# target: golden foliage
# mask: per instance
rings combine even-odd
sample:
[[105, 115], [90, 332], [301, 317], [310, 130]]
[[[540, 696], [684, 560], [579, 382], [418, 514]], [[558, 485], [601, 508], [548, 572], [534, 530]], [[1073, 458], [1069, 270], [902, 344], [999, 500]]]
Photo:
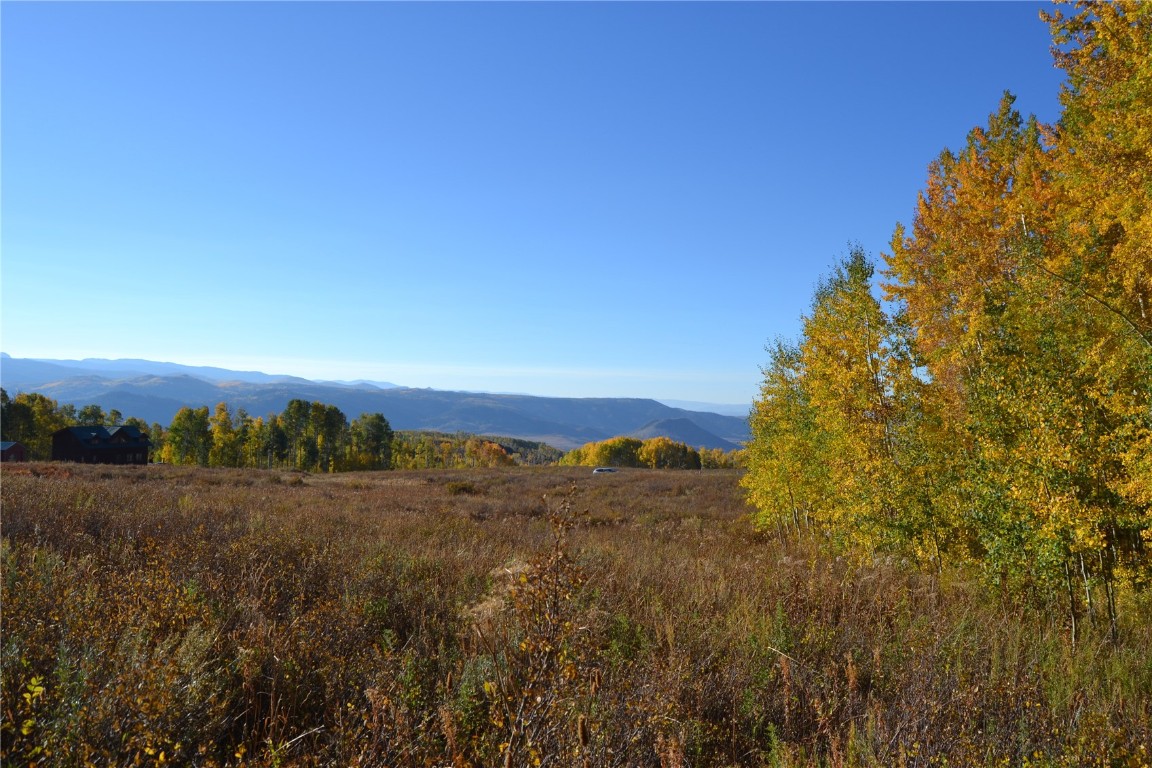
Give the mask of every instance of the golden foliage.
[[1063, 595], [1073, 639], [1083, 619], [1104, 616], [1115, 636], [1118, 606], [1152, 577], [1148, 546], [1152, 524], [1152, 321], [1149, 304], [1152, 250], [1152, 11], [1147, 3], [1078, 4], [1073, 15], [1050, 14], [1058, 64], [1068, 72], [1060, 123], [1050, 127], [1020, 116], [1007, 93], [985, 126], [973, 128], [962, 151], [945, 151], [931, 164], [911, 228], [897, 227], [886, 262], [884, 293], [896, 311], [887, 317], [871, 293], [870, 268], [861, 254], [853, 253], [817, 291], [798, 346], [776, 345], [756, 410], [747, 487], [765, 525], [814, 526], [843, 549], [867, 557], [886, 550], [940, 567], [945, 558], [976, 563], [989, 581], [1014, 590]]

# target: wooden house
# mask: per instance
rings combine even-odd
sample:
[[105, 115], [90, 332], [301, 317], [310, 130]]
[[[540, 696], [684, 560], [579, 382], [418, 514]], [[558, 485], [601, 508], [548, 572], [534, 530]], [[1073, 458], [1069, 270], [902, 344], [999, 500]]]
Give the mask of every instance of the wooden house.
[[27, 460], [27, 454], [26, 447], [21, 443], [13, 441], [2, 441], [0, 444], [0, 461], [5, 462], [22, 462]]
[[147, 436], [134, 426], [121, 426], [106, 428], [102, 426], [76, 426], [62, 429], [53, 434], [52, 447], [52, 460], [86, 463], [122, 464], [147, 464], [151, 445]]

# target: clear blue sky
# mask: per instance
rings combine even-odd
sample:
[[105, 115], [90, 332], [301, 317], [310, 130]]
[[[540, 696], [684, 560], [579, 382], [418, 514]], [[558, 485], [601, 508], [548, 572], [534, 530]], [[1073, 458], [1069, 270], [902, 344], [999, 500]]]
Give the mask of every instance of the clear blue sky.
[[2, 44], [2, 350], [16, 357], [149, 359], [324, 378], [385, 380], [411, 386], [569, 396], [632, 396], [728, 403], [749, 403], [758, 391], [766, 344], [778, 335], [794, 339], [816, 283], [855, 241], [879, 260], [898, 221], [909, 222], [930, 161], [994, 112], [1002, 91], [1012, 90], [1022, 112], [1055, 121], [1061, 75], [1052, 65], [1049, 34], [1036, 3], [2, 3]]

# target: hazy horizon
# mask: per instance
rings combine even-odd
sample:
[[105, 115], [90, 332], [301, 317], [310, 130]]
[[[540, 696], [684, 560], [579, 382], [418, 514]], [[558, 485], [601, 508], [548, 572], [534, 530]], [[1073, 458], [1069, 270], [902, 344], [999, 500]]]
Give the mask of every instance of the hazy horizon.
[[[258, 374], [274, 377], [296, 377], [316, 383], [351, 384], [364, 383], [401, 388], [424, 389], [438, 389], [442, 388], [418, 387], [400, 381], [361, 378], [341, 379], [314, 378], [281, 371], [254, 369], [238, 369], [212, 365], [205, 366], [191, 365], [173, 360], [148, 360], [140, 358], [49, 358], [37, 357], [17, 358], [56, 364], [79, 363], [113, 363], [128, 364], [137, 362], [197, 368], [210, 368], [244, 374]], [[745, 416], [752, 403], [729, 403], [700, 401], [666, 398], [644, 397], [669, 406], [686, 410], [707, 410], [724, 415]], [[534, 397], [551, 397], [528, 391], [475, 389], [477, 390], [443, 390], [502, 395], [514, 395]], [[6, 352], [0, 352], [0, 359], [11, 359], [15, 357]]]

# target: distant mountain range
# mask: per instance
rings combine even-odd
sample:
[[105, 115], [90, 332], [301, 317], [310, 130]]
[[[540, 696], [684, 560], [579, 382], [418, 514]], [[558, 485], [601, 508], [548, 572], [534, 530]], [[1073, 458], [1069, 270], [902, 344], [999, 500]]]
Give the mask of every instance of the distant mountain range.
[[336, 405], [351, 420], [363, 413], [383, 413], [394, 429], [499, 435], [543, 442], [564, 450], [616, 436], [664, 437], [693, 446], [734, 450], [750, 438], [746, 417], [672, 407], [648, 398], [560, 398], [415, 389], [384, 382], [323, 382], [288, 376], [138, 360], [50, 360], [14, 358], [0, 355], [0, 385], [12, 396], [19, 392], [38, 392], [61, 403], [79, 407], [90, 404], [166, 426], [181, 407], [211, 406], [224, 401], [234, 413], [241, 408], [255, 417], [282, 412], [291, 398]]

